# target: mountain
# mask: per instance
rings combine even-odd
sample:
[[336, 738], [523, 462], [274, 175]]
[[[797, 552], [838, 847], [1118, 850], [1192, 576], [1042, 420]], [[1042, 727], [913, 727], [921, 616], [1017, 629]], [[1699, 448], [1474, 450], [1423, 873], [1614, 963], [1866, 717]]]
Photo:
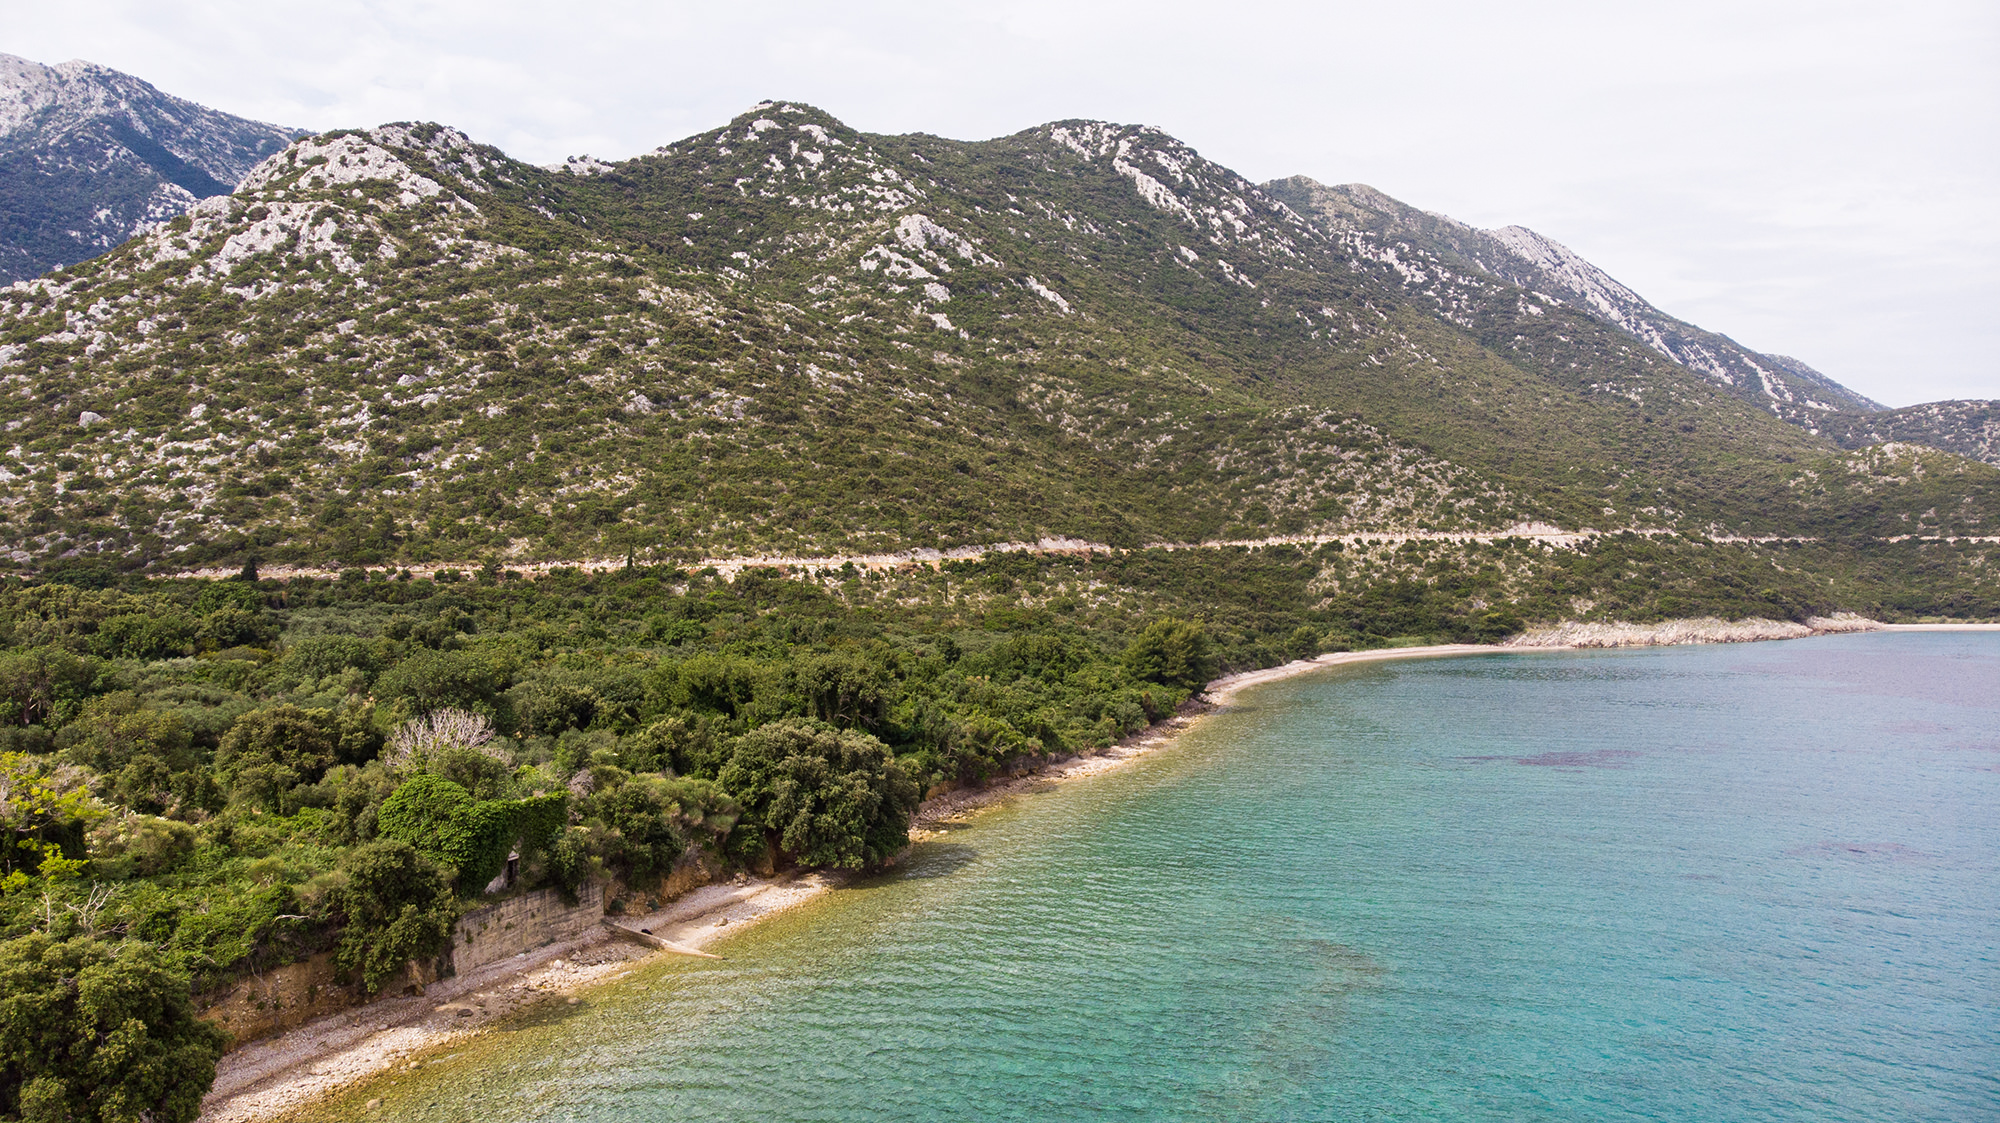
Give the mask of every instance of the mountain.
[[240, 186], [96, 259], [0, 293], [0, 419], [11, 443], [0, 451], [0, 541], [22, 567], [80, 555], [157, 569], [247, 558], [310, 563], [829, 555], [1069, 538], [1117, 545], [1409, 533], [1498, 535], [1532, 522], [1585, 531], [1746, 539], [1979, 535], [2000, 524], [2000, 471], [1908, 445], [1850, 454], [1568, 302], [1406, 240], [1328, 227], [1154, 128], [1067, 120], [981, 143], [861, 134], [810, 106], [770, 102], [717, 129], [586, 174], [529, 166], [440, 125], [393, 125], [305, 138], [258, 166]]
[[1813, 430], [1824, 416], [1837, 411], [1871, 411], [1885, 408], [1823, 375], [1797, 359], [1754, 352], [1721, 335], [1709, 332], [1664, 313], [1561, 243], [1518, 225], [1485, 231], [1442, 215], [1419, 210], [1363, 184], [1327, 186], [1302, 175], [1265, 184], [1267, 192], [1337, 233], [1365, 235], [1382, 245], [1418, 247], [1460, 268], [1475, 269], [1586, 312], [1625, 331], [1660, 354], [1709, 378], [1720, 387], [1789, 421]]
[[2000, 402], [1985, 400], [1951, 400], [1867, 413], [1829, 414], [1821, 423], [1822, 431], [1844, 447], [1856, 449], [1887, 442], [1911, 443], [1945, 450], [2000, 466]]
[[50, 67], [0, 53], [0, 283], [23, 279], [103, 253], [150, 225], [186, 211], [199, 199], [228, 194], [250, 170], [301, 133], [225, 114], [164, 93], [135, 77], [78, 59]]

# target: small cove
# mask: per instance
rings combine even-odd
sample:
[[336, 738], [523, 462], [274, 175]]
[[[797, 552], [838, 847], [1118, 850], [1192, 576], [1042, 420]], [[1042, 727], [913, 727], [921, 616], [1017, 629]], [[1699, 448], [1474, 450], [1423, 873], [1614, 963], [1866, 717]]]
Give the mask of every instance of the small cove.
[[450, 1120], [800, 1119], [1977, 1119], [2000, 1109], [2000, 635], [1863, 635], [1741, 646], [1505, 655], [1358, 666], [1260, 687], [1171, 746], [1124, 769], [1014, 801], [917, 848], [905, 869], [825, 896], [720, 944], [726, 962], [653, 961], [613, 986], [458, 1048], [452, 1058], [353, 1089], [307, 1118]]

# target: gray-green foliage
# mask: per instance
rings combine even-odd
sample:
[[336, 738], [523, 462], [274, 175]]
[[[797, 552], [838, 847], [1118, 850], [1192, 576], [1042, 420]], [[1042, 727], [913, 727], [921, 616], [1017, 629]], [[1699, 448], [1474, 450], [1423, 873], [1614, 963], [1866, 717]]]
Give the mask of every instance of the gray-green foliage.
[[187, 1123], [198, 1115], [224, 1044], [225, 1034], [194, 1016], [187, 977], [166, 966], [154, 949], [145, 943], [112, 944], [83, 936], [63, 941], [35, 932], [0, 944], [0, 1116], [32, 1123]]
[[352, 850], [341, 865], [346, 880], [338, 898], [344, 921], [335, 961], [340, 968], [358, 979], [371, 994], [413, 962], [437, 955], [448, 947], [452, 925], [458, 917], [457, 900], [446, 877], [431, 860], [404, 840], [384, 839]]
[[888, 860], [908, 845], [908, 825], [921, 793], [881, 740], [855, 729], [842, 730], [810, 719], [792, 719], [758, 727], [740, 740], [718, 781], [742, 803], [746, 820], [765, 828], [782, 852], [803, 865], [858, 868]]

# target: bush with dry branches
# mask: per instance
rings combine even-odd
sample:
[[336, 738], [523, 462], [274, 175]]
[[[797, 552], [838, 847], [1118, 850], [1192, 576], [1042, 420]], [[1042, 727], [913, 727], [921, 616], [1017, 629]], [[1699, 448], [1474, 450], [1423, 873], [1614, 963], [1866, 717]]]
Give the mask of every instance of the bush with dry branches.
[[494, 742], [495, 732], [491, 720], [484, 715], [455, 708], [446, 708], [406, 721], [392, 732], [385, 747], [384, 760], [392, 769], [403, 772], [422, 771], [434, 762], [456, 752], [471, 751], [502, 763], [508, 763], [506, 755]]

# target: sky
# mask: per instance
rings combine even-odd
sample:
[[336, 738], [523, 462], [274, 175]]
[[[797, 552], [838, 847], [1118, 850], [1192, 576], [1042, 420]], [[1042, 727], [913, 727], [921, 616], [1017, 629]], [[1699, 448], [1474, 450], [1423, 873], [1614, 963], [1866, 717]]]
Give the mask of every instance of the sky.
[[580, 153], [619, 159], [722, 124], [764, 98], [810, 102], [864, 131], [985, 139], [1066, 117], [1155, 124], [1256, 182], [1293, 174], [1372, 185], [1409, 203], [1485, 227], [1520, 224], [1563, 242], [1666, 311], [1761, 351], [1790, 354], [1887, 405], [2000, 394], [2000, 4], [1987, 0], [1654, 1], [1446, 0], [1198, 3], [1071, 0], [705, 4], [490, 0], [0, 0], [0, 51], [50, 63], [80, 57], [145, 78], [164, 91], [236, 114], [315, 130], [434, 119], [538, 164]]

